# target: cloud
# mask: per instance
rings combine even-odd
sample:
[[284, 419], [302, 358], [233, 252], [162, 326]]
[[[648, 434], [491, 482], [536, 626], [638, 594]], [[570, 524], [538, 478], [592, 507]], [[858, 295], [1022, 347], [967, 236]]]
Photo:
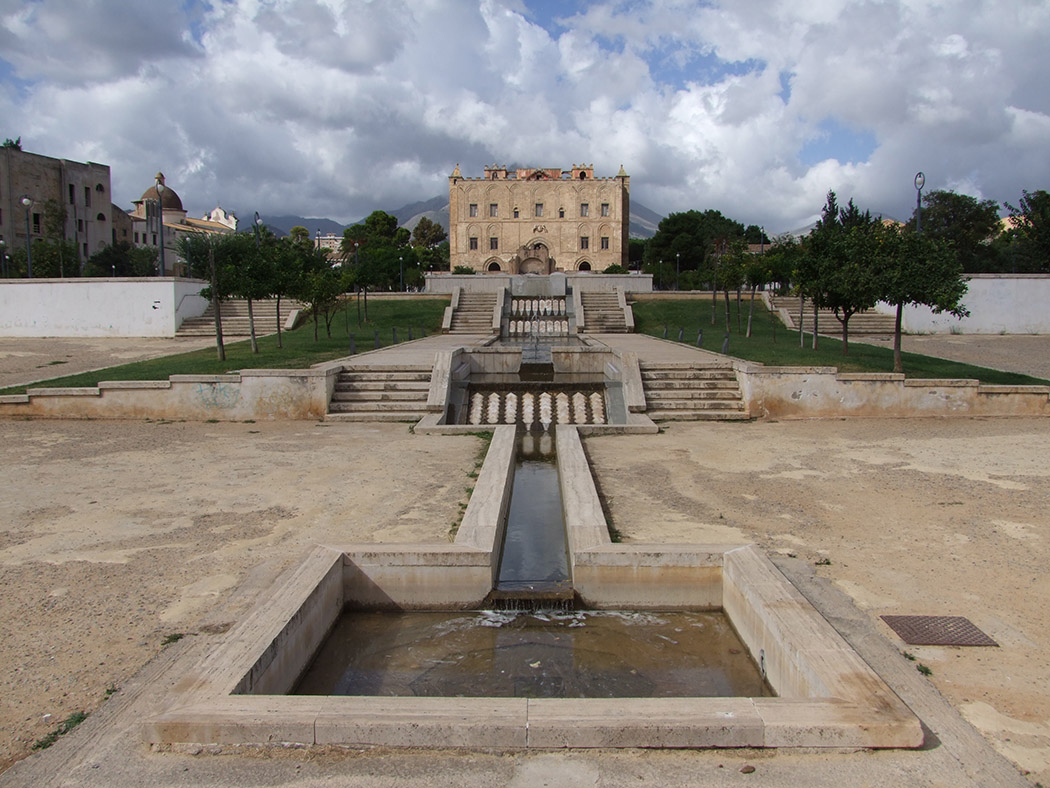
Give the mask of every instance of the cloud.
[[579, 14], [528, 0], [225, 0], [207, 3], [176, 0], [0, 0], [0, 113], [29, 151], [111, 164], [116, 198], [125, 206], [138, 197], [161, 168], [195, 214], [221, 201], [227, 209], [351, 218], [443, 193], [456, 162], [469, 176], [490, 162], [562, 167], [583, 160], [610, 176], [623, 164], [632, 177], [633, 198], [661, 212], [710, 208], [775, 231], [799, 226], [818, 212], [830, 187], [876, 212], [905, 218], [914, 204], [913, 174], [922, 168], [932, 189], [952, 186], [999, 200], [1017, 200], [1021, 189], [1048, 188], [1050, 167], [1044, 153], [1050, 122], [1050, 94], [1045, 89], [1050, 8], [1040, 1], [935, 3], [918, 0], [725, 1], [631, 0], [579, 3]]

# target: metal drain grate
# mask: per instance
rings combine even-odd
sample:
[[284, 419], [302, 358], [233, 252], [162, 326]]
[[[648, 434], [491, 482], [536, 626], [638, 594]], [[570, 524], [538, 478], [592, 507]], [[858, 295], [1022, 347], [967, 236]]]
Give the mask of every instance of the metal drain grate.
[[894, 632], [909, 645], [987, 646], [998, 646], [998, 644], [963, 616], [924, 616], [918, 615], [906, 616], [885, 615], [881, 617]]

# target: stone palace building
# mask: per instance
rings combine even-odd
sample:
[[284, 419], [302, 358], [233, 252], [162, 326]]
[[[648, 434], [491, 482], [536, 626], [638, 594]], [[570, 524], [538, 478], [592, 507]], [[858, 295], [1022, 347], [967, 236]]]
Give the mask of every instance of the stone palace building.
[[594, 178], [593, 165], [573, 165], [570, 170], [535, 168], [508, 169], [497, 165], [486, 167], [482, 178], [463, 178], [458, 165], [449, 179], [449, 230], [451, 267], [464, 266], [479, 272], [551, 274], [555, 271], [601, 271], [614, 264], [628, 266], [629, 178], [622, 168], [614, 178]]

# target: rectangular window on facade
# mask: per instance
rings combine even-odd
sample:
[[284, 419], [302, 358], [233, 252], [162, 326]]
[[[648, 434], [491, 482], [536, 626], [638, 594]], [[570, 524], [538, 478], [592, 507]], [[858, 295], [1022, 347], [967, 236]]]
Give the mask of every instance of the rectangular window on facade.
[[585, 217], [589, 216], [589, 203], [581, 203], [580, 208], [580, 216]]
[[581, 250], [585, 250], [589, 249], [589, 237], [583, 236], [580, 240], [580, 246]]
[[562, 209], [559, 209], [559, 218], [563, 219], [565, 215], [565, 211], [564, 208], [560, 208]]
[[609, 203], [601, 203], [601, 216], [606, 217], [610, 216], [610, 207]]
[[469, 204], [469, 217], [478, 217], [478, 208], [477, 204]]
[[469, 240], [469, 249], [473, 251], [478, 249], [478, 237], [471, 237]]
[[498, 204], [494, 203], [489, 204], [489, 217], [493, 218], [498, 217]]
[[513, 211], [513, 218], [518, 220], [519, 216], [519, 211], [516, 207]]
[[607, 250], [610, 248], [609, 241], [609, 237], [602, 236], [600, 242], [600, 246], [601, 250]]
[[83, 220], [78, 218], [77, 223], [77, 230], [82, 233], [84, 228], [83, 225]]
[[84, 188], [84, 204], [89, 207], [91, 204], [91, 191], [90, 187], [86, 186]]
[[86, 259], [88, 256], [88, 245], [86, 242], [82, 244], [83, 255]]
[[69, 204], [75, 204], [75, 187], [72, 183], [68, 185], [69, 199]]
[[134, 234], [134, 243], [137, 245], [139, 242], [139, 233], [136, 231]]
[[543, 216], [543, 203], [536, 203], [534, 209], [534, 216], [539, 217]]
[[40, 233], [40, 227], [41, 215], [38, 213], [33, 213], [32, 217], [33, 233]]
[[490, 250], [494, 251], [498, 250], [498, 238], [494, 237], [490, 237], [489, 242], [489, 246]]

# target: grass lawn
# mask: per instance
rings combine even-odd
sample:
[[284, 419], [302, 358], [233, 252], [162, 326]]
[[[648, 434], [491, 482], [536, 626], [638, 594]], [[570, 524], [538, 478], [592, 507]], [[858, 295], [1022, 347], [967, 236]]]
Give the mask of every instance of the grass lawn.
[[[377, 331], [381, 347], [394, 344], [393, 330], [397, 329], [397, 342], [407, 341], [410, 327], [414, 338], [419, 338], [421, 327], [427, 335], [439, 333], [444, 310], [449, 304], [448, 297], [402, 299], [370, 299], [368, 305], [368, 322], [358, 328], [356, 302], [348, 301], [348, 310], [340, 311], [331, 323], [332, 337], [327, 336], [323, 318], [318, 322], [318, 339], [314, 341], [314, 326], [312, 318], [294, 330], [282, 332], [282, 348], [278, 348], [276, 334], [258, 337], [259, 354], [252, 354], [249, 339], [225, 343], [226, 360], [219, 362], [215, 347], [68, 376], [31, 384], [32, 388], [55, 387], [93, 387], [103, 380], [165, 380], [173, 374], [224, 374], [247, 368], [279, 369], [306, 368], [314, 364], [348, 356], [350, 344], [349, 336], [354, 335], [357, 353], [374, 349]], [[3, 389], [2, 394], [25, 393], [26, 385]]]
[[[741, 301], [739, 331], [735, 298], [731, 299], [728, 355], [773, 366], [833, 366], [844, 372], [893, 372], [892, 346], [884, 347], [850, 341], [848, 355], [843, 357], [841, 340], [819, 335], [817, 350], [811, 349], [812, 334], [806, 333], [804, 347], [800, 347], [798, 331], [789, 331], [756, 297], [751, 338], [745, 337], [749, 302], [746, 296]], [[699, 328], [703, 330], [703, 348], [721, 352], [725, 331], [724, 301], [720, 296], [714, 326], [711, 321], [711, 299], [637, 301], [632, 304], [637, 332], [663, 338], [665, 325], [667, 339], [677, 340], [680, 328], [684, 329], [683, 342], [695, 345]], [[903, 353], [903, 364], [908, 378], [953, 378], [976, 379], [986, 384], [1013, 385], [1046, 385], [1046, 381], [1022, 374], [999, 371], [917, 354]], [[832, 326], [825, 326], [831, 333], [839, 330], [836, 320]]]
[[[398, 342], [407, 340], [410, 326], [416, 339], [423, 328], [428, 335], [439, 332], [447, 297], [401, 299], [371, 299], [368, 306], [369, 321], [358, 328], [355, 302], [348, 301], [348, 309], [338, 313], [333, 321], [329, 338], [321, 320], [316, 341], [312, 319], [291, 332], [283, 332], [283, 348], [278, 348], [275, 334], [258, 338], [260, 352], [252, 355], [249, 340], [226, 343], [226, 362], [217, 361], [215, 347], [30, 384], [34, 387], [92, 387], [102, 380], [165, 380], [172, 374], [223, 374], [247, 368], [300, 368], [346, 356], [353, 335], [358, 353], [375, 348], [376, 331], [381, 346], [392, 345], [396, 328]], [[735, 299], [731, 307], [730, 356], [777, 366], [834, 366], [845, 372], [892, 372], [892, 348], [851, 342], [848, 356], [842, 357], [841, 340], [820, 336], [816, 352], [810, 348], [811, 334], [806, 334], [806, 346], [800, 349], [797, 331], [789, 331], [756, 299], [751, 338], [738, 331]], [[703, 348], [720, 352], [725, 334], [724, 302], [719, 300], [715, 326], [711, 324], [711, 299], [636, 301], [633, 306], [637, 331], [659, 337], [677, 340], [679, 328], [684, 329], [683, 341], [695, 346], [698, 328], [704, 331]], [[913, 378], [964, 378], [1002, 385], [1047, 384], [1043, 380], [1019, 374], [988, 369], [906, 352], [903, 357], [906, 374]], [[746, 329], [748, 302], [746, 298], [741, 303], [740, 328]], [[25, 385], [2, 390], [4, 394], [25, 393]]]

